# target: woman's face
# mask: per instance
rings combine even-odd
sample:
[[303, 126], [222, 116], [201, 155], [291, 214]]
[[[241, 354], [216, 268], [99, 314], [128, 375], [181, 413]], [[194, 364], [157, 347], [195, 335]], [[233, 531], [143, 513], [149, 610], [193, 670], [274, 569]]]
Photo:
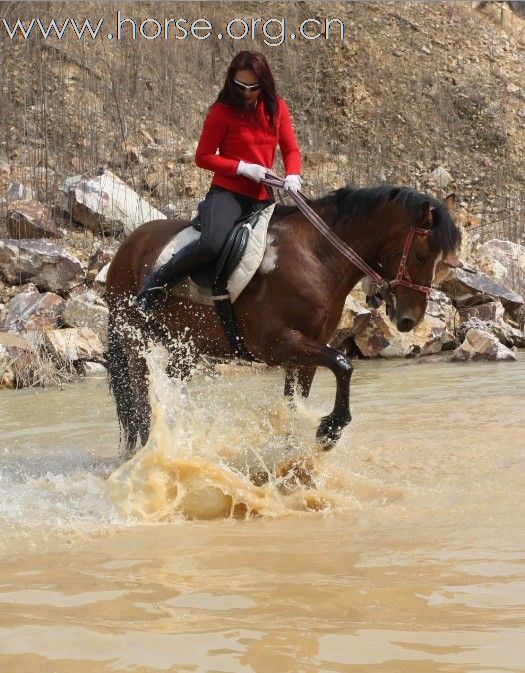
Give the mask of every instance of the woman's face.
[[[240, 69], [235, 71], [234, 80], [240, 84], [251, 85], [259, 84], [258, 79], [254, 72], [248, 69]], [[241, 95], [247, 104], [254, 104], [257, 100], [261, 92], [261, 89], [245, 89], [237, 84], [236, 85]]]

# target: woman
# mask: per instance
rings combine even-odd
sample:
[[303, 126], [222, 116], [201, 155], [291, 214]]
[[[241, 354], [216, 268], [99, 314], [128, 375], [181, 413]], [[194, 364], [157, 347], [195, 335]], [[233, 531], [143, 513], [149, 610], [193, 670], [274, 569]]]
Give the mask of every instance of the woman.
[[277, 143], [280, 147], [286, 174], [284, 188], [296, 193], [301, 187], [301, 158], [286, 102], [276, 94], [275, 82], [263, 53], [246, 50], [238, 53], [233, 59], [228, 69], [224, 85], [216, 101], [208, 110], [195, 155], [195, 162], [197, 166], [214, 172], [211, 186], [201, 207], [202, 233], [199, 239], [183, 248], [161, 267], [147, 276], [138, 297], [139, 302], [144, 310], [149, 310], [157, 293], [179, 281], [187, 274], [218, 256], [230, 230], [239, 218], [257, 208], [273, 203], [272, 196], [260, 181], [273, 165]]

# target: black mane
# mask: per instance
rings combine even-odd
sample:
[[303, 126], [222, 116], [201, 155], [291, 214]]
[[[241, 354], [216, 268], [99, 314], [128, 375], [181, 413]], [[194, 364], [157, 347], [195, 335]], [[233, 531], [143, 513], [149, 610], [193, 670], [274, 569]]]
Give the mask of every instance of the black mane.
[[[399, 203], [407, 210], [413, 224], [419, 223], [423, 206], [428, 202], [434, 208], [433, 215], [432, 237], [435, 242], [442, 250], [445, 255], [456, 250], [461, 240], [461, 234], [443, 203], [431, 196], [407, 187], [400, 187], [385, 184], [368, 188], [357, 188], [347, 185], [309, 202], [312, 207], [327, 205], [336, 205], [338, 217], [351, 221], [365, 216], [373, 209], [390, 201]], [[274, 212], [276, 218], [279, 219], [299, 209], [296, 205], [290, 205], [276, 204]]]

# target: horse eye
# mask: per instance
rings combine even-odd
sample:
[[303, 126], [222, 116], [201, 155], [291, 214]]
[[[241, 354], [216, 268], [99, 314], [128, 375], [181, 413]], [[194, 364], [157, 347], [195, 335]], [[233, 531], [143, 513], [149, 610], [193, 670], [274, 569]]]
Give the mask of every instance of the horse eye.
[[427, 259], [426, 258], [422, 253], [418, 252], [417, 254], [416, 252], [416, 258], [419, 262], [423, 262]]

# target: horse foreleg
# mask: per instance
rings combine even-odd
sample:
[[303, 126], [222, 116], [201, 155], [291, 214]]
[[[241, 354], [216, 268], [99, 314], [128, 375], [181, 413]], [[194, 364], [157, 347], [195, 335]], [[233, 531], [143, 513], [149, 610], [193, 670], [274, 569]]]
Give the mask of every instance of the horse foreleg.
[[293, 365], [304, 370], [303, 381], [305, 385], [304, 391], [308, 394], [315, 369], [319, 366], [324, 366], [332, 371], [336, 379], [336, 395], [334, 407], [330, 414], [322, 418], [317, 433], [317, 437], [325, 450], [331, 449], [339, 439], [343, 430], [351, 420], [351, 415], [349, 405], [349, 390], [351, 377], [353, 370], [352, 364], [344, 354], [331, 347], [319, 344], [297, 331], [290, 331], [285, 338], [280, 340], [279, 346], [273, 351], [271, 360], [277, 364], [283, 364], [289, 368]]
[[336, 380], [336, 395], [334, 407], [330, 414], [322, 418], [316, 434], [317, 438], [323, 446], [323, 450], [330, 450], [340, 438], [343, 430], [351, 421], [350, 402], [350, 382], [353, 371], [353, 367], [349, 359], [342, 353], [334, 349], [325, 347], [334, 352], [330, 355], [331, 361], [331, 365], [327, 365], [334, 373]]

